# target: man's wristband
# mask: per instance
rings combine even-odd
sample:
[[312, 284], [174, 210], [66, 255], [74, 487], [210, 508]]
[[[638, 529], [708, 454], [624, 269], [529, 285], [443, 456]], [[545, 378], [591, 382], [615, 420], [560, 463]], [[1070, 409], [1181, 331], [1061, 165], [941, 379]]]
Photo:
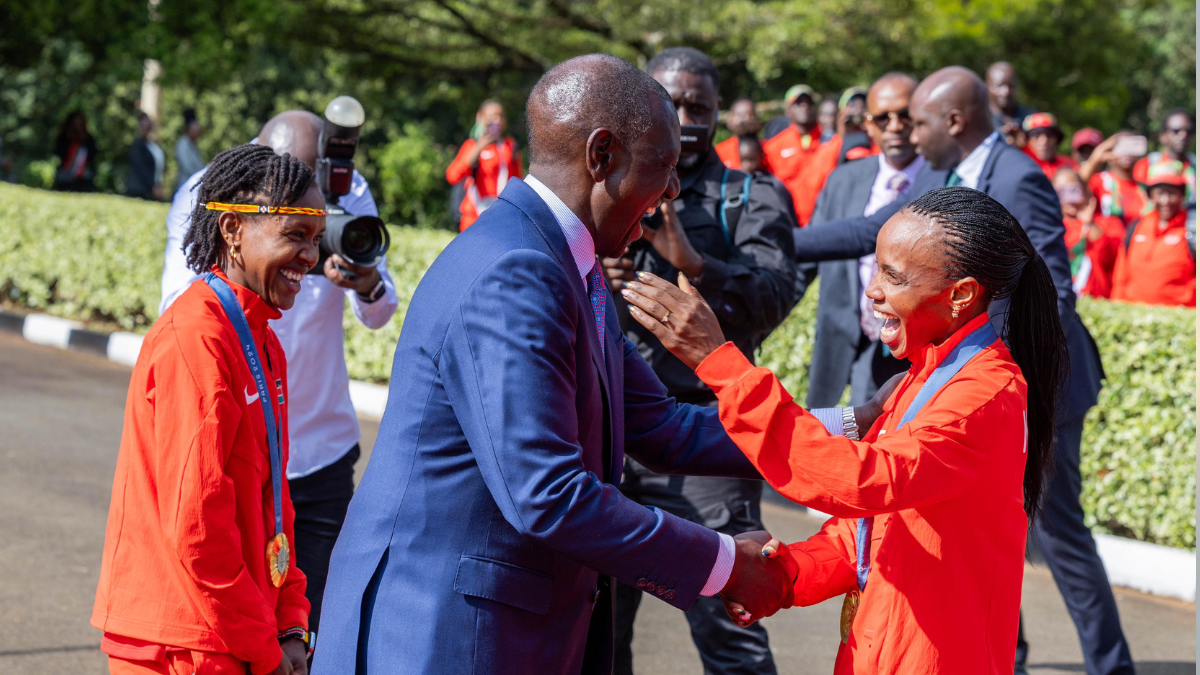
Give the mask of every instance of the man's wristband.
[[378, 301], [386, 292], [386, 287], [382, 277], [369, 294], [358, 293], [357, 295], [362, 302], [369, 304]]

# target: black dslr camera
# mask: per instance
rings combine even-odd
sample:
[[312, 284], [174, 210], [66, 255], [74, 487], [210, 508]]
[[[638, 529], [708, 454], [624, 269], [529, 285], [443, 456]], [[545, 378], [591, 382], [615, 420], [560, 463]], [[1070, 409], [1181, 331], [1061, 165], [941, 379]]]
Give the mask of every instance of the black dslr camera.
[[[374, 216], [359, 216], [347, 214], [338, 202], [340, 197], [351, 191], [354, 168], [354, 157], [365, 116], [364, 109], [356, 99], [348, 96], [340, 96], [331, 101], [325, 111], [325, 118], [319, 141], [319, 154], [317, 164], [317, 180], [330, 212], [326, 222], [326, 230], [319, 247], [320, 257], [317, 264], [307, 274], [322, 274], [326, 260], [335, 253], [356, 265], [375, 266], [379, 263], [390, 246], [390, 237], [382, 220]], [[343, 274], [352, 280], [355, 276], [353, 272], [343, 269]]]

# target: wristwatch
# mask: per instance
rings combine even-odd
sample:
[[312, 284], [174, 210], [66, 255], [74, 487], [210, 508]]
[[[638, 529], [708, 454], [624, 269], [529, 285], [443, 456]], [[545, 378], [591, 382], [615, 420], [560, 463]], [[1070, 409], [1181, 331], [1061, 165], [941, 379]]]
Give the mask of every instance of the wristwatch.
[[358, 293], [358, 297], [365, 303], [369, 304], [377, 301], [385, 294], [386, 290], [384, 282], [381, 278], [371, 292], [367, 294]]
[[860, 441], [859, 429], [855, 419], [854, 407], [844, 407], [842, 410], [843, 432], [845, 437], [853, 441]]

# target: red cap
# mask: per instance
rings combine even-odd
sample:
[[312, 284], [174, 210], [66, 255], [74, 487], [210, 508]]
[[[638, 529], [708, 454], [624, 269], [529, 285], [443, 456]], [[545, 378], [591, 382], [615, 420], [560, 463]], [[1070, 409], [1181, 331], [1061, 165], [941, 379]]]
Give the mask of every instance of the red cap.
[[1029, 115], [1025, 118], [1022, 124], [1023, 130], [1027, 133], [1037, 130], [1044, 129], [1051, 129], [1062, 134], [1056, 118], [1053, 114], [1044, 112], [1040, 112]]
[[1071, 146], [1073, 150], [1078, 150], [1080, 147], [1089, 145], [1095, 147], [1099, 145], [1103, 142], [1104, 138], [1101, 132], [1094, 128], [1086, 127], [1077, 131], [1072, 137]]
[[1187, 187], [1187, 179], [1183, 165], [1180, 161], [1164, 159], [1149, 166], [1144, 184], [1149, 188], [1158, 185], [1170, 185]]

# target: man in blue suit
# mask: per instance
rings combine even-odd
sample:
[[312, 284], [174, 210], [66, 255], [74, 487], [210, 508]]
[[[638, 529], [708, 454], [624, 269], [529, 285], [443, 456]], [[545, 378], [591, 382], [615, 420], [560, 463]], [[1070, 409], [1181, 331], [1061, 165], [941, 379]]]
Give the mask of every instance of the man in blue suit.
[[[1079, 504], [1080, 485], [1079, 456], [1084, 417], [1097, 400], [1103, 374], [1096, 345], [1076, 313], [1060, 205], [1051, 183], [1027, 155], [1007, 144], [993, 128], [985, 83], [974, 73], [962, 67], [950, 67], [937, 71], [921, 82], [911, 97], [912, 137], [928, 163], [918, 175], [910, 192], [868, 217], [839, 220], [798, 230], [794, 235], [797, 260], [811, 262], [859, 257], [874, 252], [876, 237], [883, 224], [909, 201], [934, 188], [959, 184], [985, 192], [1002, 204], [1017, 218], [1046, 262], [1058, 291], [1060, 316], [1070, 353], [1070, 370], [1057, 410], [1057, 439], [1054, 476], [1047, 490], [1044, 515], [1035, 523], [1035, 535], [1075, 623], [1089, 675], [1133, 673], [1132, 662], [1107, 577]], [[1025, 644], [1020, 640], [1015, 671], [1024, 673]], [[992, 308], [994, 316], [1005, 307]]]
[[685, 611], [701, 594], [746, 599], [755, 617], [790, 604], [788, 571], [760, 555], [761, 543], [749, 538], [736, 539], [626, 499], [617, 488], [625, 452], [657, 472], [756, 478], [758, 474], [724, 432], [714, 409], [676, 404], [622, 332], [595, 256], [618, 257], [639, 234], [641, 214], [678, 195], [679, 126], [669, 95], [649, 76], [617, 57], [593, 55], [565, 61], [542, 77], [528, 99], [530, 178], [511, 182], [493, 206], [438, 257], [415, 292], [395, 355], [388, 404], [369, 466], [352, 503], [332, 559], [313, 671], [321, 675], [357, 673], [536, 673], [544, 675], [612, 672], [613, 576]]

